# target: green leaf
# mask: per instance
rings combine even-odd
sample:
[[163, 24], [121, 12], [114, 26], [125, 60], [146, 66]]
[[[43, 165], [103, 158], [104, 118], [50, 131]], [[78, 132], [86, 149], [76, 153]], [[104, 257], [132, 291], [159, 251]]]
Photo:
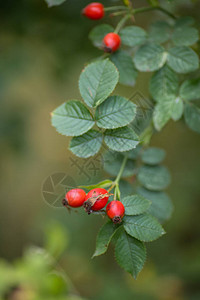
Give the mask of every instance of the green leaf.
[[67, 0], [45, 0], [45, 1], [48, 5], [50, 7], [59, 5], [65, 2]]
[[198, 133], [200, 133], [200, 108], [196, 107], [195, 105], [186, 103], [185, 106], [184, 115], [185, 121], [189, 128]]
[[115, 130], [109, 129], [104, 132], [105, 138], [104, 136], [104, 140], [106, 144], [110, 149], [121, 152], [130, 150], [134, 148], [138, 145], [139, 141], [139, 139], [135, 132], [131, 129], [128, 127], [121, 127], [123, 128], [113, 129]]
[[141, 214], [143, 215], [133, 216], [126, 216], [123, 218], [124, 228], [127, 233], [133, 237], [141, 241], [146, 242], [150, 242], [157, 239], [158, 238], [166, 232], [164, 230], [158, 221], [152, 216], [148, 214]]
[[117, 228], [115, 224], [112, 223], [114, 222], [108, 221], [107, 223], [102, 226], [97, 236], [96, 245], [96, 249], [93, 255], [93, 257], [98, 256], [104, 254], [107, 250], [110, 242]]
[[144, 165], [146, 166], [142, 166], [139, 170], [138, 177], [138, 179], [143, 186], [150, 190], [160, 191], [164, 189], [169, 185], [171, 180], [170, 175], [170, 174], [167, 168], [163, 166], [150, 166]]
[[89, 34], [89, 38], [96, 47], [102, 47], [102, 41], [106, 34], [107, 34], [114, 31], [114, 28], [111, 26], [107, 24], [102, 24], [93, 28]]
[[153, 75], [150, 81], [150, 92], [152, 96], [157, 102], [161, 102], [166, 100], [167, 99], [171, 100], [172, 98], [174, 101], [178, 93], [179, 82], [178, 81], [178, 77], [176, 73], [166, 65], [165, 65]]
[[152, 203], [143, 197], [139, 195], [132, 195], [121, 199], [121, 201], [124, 205], [125, 209], [125, 214], [128, 215], [136, 215], [144, 213], [149, 207], [151, 204]]
[[119, 83], [130, 86], [134, 86], [138, 75], [138, 71], [136, 69], [132, 60], [132, 57], [126, 52], [122, 50], [121, 50], [114, 52], [110, 57], [111, 61], [114, 63], [117, 68], [119, 72]]
[[99, 61], [89, 64], [82, 72], [79, 81], [79, 87], [81, 95], [86, 104], [91, 107], [95, 107], [102, 103], [112, 92], [118, 82], [119, 78], [119, 74], [114, 64], [107, 59], [105, 60]]
[[170, 119], [171, 117], [171, 113], [174, 101], [168, 100], [163, 101], [165, 102], [160, 102], [155, 105], [155, 108], [153, 114], [153, 122], [155, 127], [158, 131], [162, 129]]
[[159, 148], [153, 147], [151, 147], [144, 150], [141, 156], [142, 161], [147, 164], [151, 165], [155, 165], [161, 163], [164, 159], [166, 154], [164, 150]]
[[200, 78], [196, 78], [198, 79], [193, 79], [184, 81], [182, 85], [181, 84], [180, 93], [181, 98], [182, 98], [189, 101], [191, 100], [195, 100], [200, 99]]
[[86, 158], [93, 156], [100, 150], [102, 144], [103, 138], [102, 133], [98, 131], [94, 130], [91, 130], [81, 136], [73, 137], [70, 143], [70, 149], [75, 155], [79, 157]]
[[52, 124], [56, 129], [58, 132], [64, 135], [69, 136], [78, 136], [86, 132], [90, 129], [92, 128], [95, 123], [88, 109], [80, 102], [75, 100], [71, 100], [63, 104], [57, 108], [52, 112]]
[[171, 118], [175, 121], [179, 120], [182, 117], [184, 108], [183, 102], [181, 98], [179, 97], [177, 97], [173, 105], [171, 113]]
[[136, 279], [138, 274], [142, 269], [146, 259], [146, 251], [145, 247], [143, 243], [130, 236], [123, 231], [119, 237], [116, 243], [115, 248], [115, 256], [116, 260], [120, 266], [128, 272]]
[[183, 26], [182, 27], [178, 27], [174, 29], [174, 31], [172, 35], [172, 39], [173, 43], [177, 46], [189, 46], [194, 44], [198, 41], [199, 37], [198, 31], [196, 28]]
[[180, 17], [180, 18], [176, 20], [175, 25], [176, 28], [186, 26], [186, 27], [189, 26], [193, 25], [195, 22], [194, 18], [193, 18], [190, 16], [183, 16], [185, 17]]
[[127, 46], [132, 47], [137, 46], [142, 44], [146, 41], [147, 35], [145, 31], [145, 30], [140, 27], [136, 26], [126, 26], [120, 31], [120, 35], [122, 43], [123, 44]]
[[146, 72], [151, 72], [160, 69], [164, 64], [166, 60], [167, 56], [167, 55], [164, 48], [162, 46], [154, 44], [147, 44], [140, 47], [135, 54], [134, 58], [134, 62], [136, 67], [139, 71]]
[[166, 221], [171, 217], [173, 210], [173, 205], [171, 200], [167, 194], [163, 192], [160, 192], [150, 191], [144, 188], [140, 188], [136, 191], [140, 194], [147, 199], [151, 201], [151, 205], [148, 210], [149, 213], [155, 217], [162, 223]]
[[171, 27], [167, 22], [163, 21], [158, 21], [154, 23], [150, 26], [149, 35], [149, 40], [150, 42], [159, 43], [163, 43], [169, 40], [171, 32]]
[[119, 183], [119, 188], [121, 195], [122, 200], [125, 197], [133, 194], [134, 192], [134, 188], [131, 182], [130, 184], [127, 180], [121, 179]]
[[134, 121], [129, 125], [140, 137], [146, 129], [151, 126], [153, 111], [154, 107], [152, 102], [151, 101], [147, 99], [141, 98], [141, 102], [139, 98], [139, 104], [137, 101], [137, 112]]
[[173, 100], [166, 99], [164, 102], [160, 102], [156, 104], [153, 114], [153, 120], [155, 128], [159, 131], [160, 130], [161, 130], [164, 126], [170, 119], [171, 118], [176, 121], [177, 120], [181, 118], [183, 111], [182, 112], [183, 106], [182, 100], [179, 97]]
[[[124, 158], [124, 156], [123, 155], [117, 152], [113, 151], [108, 151], [110, 152], [106, 152], [103, 157], [103, 166], [105, 171], [113, 176], [117, 176], [121, 167], [122, 162]], [[136, 166], [134, 161], [130, 159], [128, 159], [126, 165], [122, 174], [122, 177], [128, 177], [132, 176], [136, 174]]]
[[95, 119], [97, 123], [98, 127], [109, 129], [113, 129], [115, 128], [122, 127], [129, 124], [134, 118], [136, 114], [136, 105], [130, 101], [123, 97], [119, 96], [111, 96], [105, 100], [101, 105], [97, 107], [95, 115]]
[[169, 51], [167, 59], [168, 63], [168, 64], [175, 72], [180, 73], [184, 73], [182, 74], [188, 73], [194, 71], [199, 68], [199, 60], [198, 56], [191, 48], [184, 46], [176, 46], [178, 47], [171, 48]]
[[136, 148], [129, 151], [126, 151], [122, 153], [124, 155], [128, 157], [129, 158], [134, 160], [138, 158], [140, 154], [141, 148], [142, 147], [138, 146]]
[[113, 183], [113, 181], [108, 179], [105, 180], [100, 182], [96, 184], [90, 185], [83, 185], [78, 187], [83, 188], [85, 188], [89, 190], [96, 188], [106, 188], [112, 185]]

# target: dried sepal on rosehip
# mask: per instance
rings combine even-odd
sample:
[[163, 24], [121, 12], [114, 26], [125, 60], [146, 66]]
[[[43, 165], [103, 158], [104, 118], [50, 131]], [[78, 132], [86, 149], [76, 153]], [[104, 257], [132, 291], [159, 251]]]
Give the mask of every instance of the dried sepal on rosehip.
[[101, 188], [97, 188], [90, 190], [85, 199], [84, 205], [83, 205], [86, 211], [86, 212], [90, 213], [93, 211], [98, 211], [105, 207], [108, 201], [110, 194], [105, 189]]
[[62, 200], [62, 204], [65, 206], [76, 207], [81, 207], [83, 204], [85, 200], [86, 196], [86, 194], [84, 190], [80, 189], [76, 188], [78, 189], [73, 189], [67, 192], [65, 196], [65, 199]]
[[121, 40], [120, 36], [116, 33], [111, 32], [106, 35], [105, 36], [103, 40], [103, 50], [106, 52], [110, 53], [114, 52], [118, 50], [121, 44]]
[[106, 210], [107, 215], [115, 224], [119, 224], [121, 223], [125, 213], [125, 209], [123, 203], [119, 201], [116, 200], [112, 201], [107, 205]]
[[94, 2], [89, 4], [82, 10], [82, 14], [86, 17], [93, 20], [98, 20], [104, 17], [104, 7], [101, 3], [97, 2]]

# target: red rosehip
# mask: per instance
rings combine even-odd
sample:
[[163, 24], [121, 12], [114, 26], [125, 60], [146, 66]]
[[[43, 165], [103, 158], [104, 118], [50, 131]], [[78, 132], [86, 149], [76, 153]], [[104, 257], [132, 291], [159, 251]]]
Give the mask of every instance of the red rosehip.
[[104, 7], [101, 3], [97, 2], [93, 2], [88, 5], [82, 10], [82, 14], [88, 18], [93, 20], [97, 20], [103, 18], [104, 14]]
[[78, 207], [82, 206], [85, 200], [86, 196], [86, 194], [84, 190], [80, 189], [76, 188], [78, 189], [73, 189], [67, 192], [65, 196], [65, 199], [63, 199], [63, 205], [65, 206]]
[[107, 216], [116, 224], [117, 224], [121, 223], [123, 216], [124, 218], [125, 210], [124, 205], [119, 201], [112, 201], [107, 205], [106, 210]]
[[84, 206], [87, 212], [90, 213], [92, 209], [92, 211], [96, 211], [100, 210], [105, 207], [108, 201], [109, 196], [108, 195], [104, 197], [103, 196], [103, 195], [108, 194], [107, 190], [106, 190], [102, 188], [96, 188], [89, 191], [89, 192], [86, 197], [85, 200]]
[[111, 33], [113, 32], [109, 33], [104, 37], [103, 42], [103, 48], [105, 52], [109, 52], [109, 53], [117, 51], [121, 44], [121, 39], [119, 35], [115, 33]]

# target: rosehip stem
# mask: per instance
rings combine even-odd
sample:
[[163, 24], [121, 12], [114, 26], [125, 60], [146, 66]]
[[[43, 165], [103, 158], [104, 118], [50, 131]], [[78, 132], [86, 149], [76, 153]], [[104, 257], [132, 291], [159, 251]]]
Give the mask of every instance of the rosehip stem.
[[146, 12], [149, 11], [158, 10], [164, 13], [170, 17], [174, 19], [176, 19], [176, 17], [171, 13], [167, 10], [159, 6], [150, 7], [150, 6], [148, 7], [144, 7], [136, 9], [131, 10], [131, 13], [134, 15], [140, 13]]
[[[126, 155], [123, 160], [118, 174], [115, 180], [111, 186], [108, 191], [108, 193], [114, 188], [115, 188], [114, 193], [114, 199], [116, 199], [116, 198], [117, 192], [119, 197], [121, 195], [119, 195], [120, 193], [116, 191], [119, 191], [119, 182], [123, 173], [125, 167], [128, 159], [128, 156]], [[118, 188], [118, 189], [116, 188], [117, 186]]]
[[132, 15], [129, 13], [123, 17], [117, 25], [115, 30], [114, 33], [118, 33], [124, 25], [129, 18], [131, 18]]
[[120, 180], [122, 175], [128, 159], [128, 156], [126, 155], [123, 160], [122, 163], [121, 167], [117, 176], [116, 180], [115, 181], [115, 185], [119, 183]]
[[128, 8], [124, 6], [114, 6], [110, 7], [105, 7], [104, 10], [106, 12], [118, 10], [127, 10]]
[[110, 17], [114, 17], [126, 14], [126, 11], [119, 11], [117, 12], [112, 13], [111, 12]]

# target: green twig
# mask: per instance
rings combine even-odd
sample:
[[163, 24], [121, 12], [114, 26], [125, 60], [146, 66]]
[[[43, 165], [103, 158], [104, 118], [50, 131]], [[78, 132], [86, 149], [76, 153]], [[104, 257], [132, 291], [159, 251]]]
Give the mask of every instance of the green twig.
[[110, 7], [105, 7], [104, 10], [106, 12], [118, 10], [127, 10], [127, 7], [123, 6], [114, 6]]
[[118, 174], [116, 179], [115, 180], [115, 185], [119, 183], [120, 180], [123, 173], [124, 169], [125, 168], [128, 157], [127, 155], [126, 155], [123, 160], [121, 166], [121, 167]]
[[158, 10], [164, 13], [170, 17], [174, 19], [176, 19], [176, 17], [171, 13], [165, 9], [159, 6], [155, 6], [153, 7], [147, 6], [149, 7], [144, 7], [132, 10], [131, 13], [135, 14], [133, 15], [140, 13], [146, 12], [149, 11]]
[[[125, 156], [123, 160], [118, 174], [115, 180], [111, 186], [108, 191], [108, 193], [114, 188], [118, 185], [122, 175], [127, 162], [128, 156]], [[114, 192], [115, 194], [115, 191]]]
[[131, 14], [129, 13], [123, 17], [117, 25], [115, 31], [113, 32], [118, 33], [119, 32], [126, 22], [131, 16]]

